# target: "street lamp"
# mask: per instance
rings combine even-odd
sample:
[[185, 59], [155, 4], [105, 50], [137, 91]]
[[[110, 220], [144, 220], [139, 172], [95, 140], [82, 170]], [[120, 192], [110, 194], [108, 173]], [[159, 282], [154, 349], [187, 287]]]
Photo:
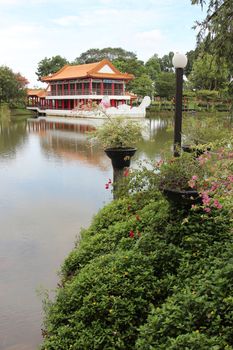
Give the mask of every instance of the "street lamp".
[[183, 71], [187, 64], [187, 59], [186, 55], [178, 53], [175, 53], [172, 60], [173, 66], [175, 67], [176, 73], [176, 86], [175, 107], [175, 115], [174, 136], [174, 156], [179, 156], [181, 146], [181, 142], [182, 120], [182, 101], [183, 79]]

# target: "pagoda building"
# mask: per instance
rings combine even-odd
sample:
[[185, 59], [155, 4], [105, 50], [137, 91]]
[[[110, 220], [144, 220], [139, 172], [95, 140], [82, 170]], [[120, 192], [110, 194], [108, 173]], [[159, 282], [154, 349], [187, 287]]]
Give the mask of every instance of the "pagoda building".
[[71, 110], [89, 104], [90, 102], [94, 102], [98, 105], [100, 103], [104, 96], [108, 96], [111, 106], [116, 107], [120, 104], [129, 103], [131, 98], [129, 93], [126, 92], [126, 83], [134, 78], [133, 74], [122, 73], [114, 67], [114, 65], [109, 60], [105, 59], [99, 62], [80, 65], [66, 65], [55, 73], [41, 79], [42, 82], [48, 83], [48, 86], [43, 107], [44, 109], [63, 110]]
[[43, 89], [27, 89], [27, 106], [30, 107], [36, 107], [40, 106], [42, 109], [45, 105], [45, 98], [47, 94], [47, 91]]

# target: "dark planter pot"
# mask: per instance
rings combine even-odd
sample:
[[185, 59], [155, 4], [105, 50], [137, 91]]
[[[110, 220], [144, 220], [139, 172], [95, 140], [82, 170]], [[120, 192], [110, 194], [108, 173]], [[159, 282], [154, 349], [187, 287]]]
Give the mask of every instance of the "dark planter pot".
[[192, 190], [180, 190], [164, 189], [163, 192], [165, 196], [169, 201], [172, 204], [178, 207], [191, 208], [192, 205], [197, 204], [201, 204], [202, 202], [202, 200], [197, 191], [190, 189]]
[[118, 169], [122, 169], [130, 166], [130, 162], [137, 149], [135, 148], [127, 147], [129, 148], [108, 148], [104, 150], [107, 155], [111, 160], [113, 168]]

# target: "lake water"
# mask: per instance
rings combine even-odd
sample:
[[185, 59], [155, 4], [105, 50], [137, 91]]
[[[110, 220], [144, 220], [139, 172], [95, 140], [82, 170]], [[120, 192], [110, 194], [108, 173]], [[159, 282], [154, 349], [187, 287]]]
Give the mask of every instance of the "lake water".
[[[42, 306], [40, 291], [54, 288], [58, 280], [57, 273], [62, 262], [72, 248], [81, 227], [87, 227], [93, 215], [102, 207], [112, 199], [111, 192], [105, 189], [105, 184], [112, 175], [111, 163], [102, 150], [96, 147], [91, 149], [87, 142], [86, 136], [82, 131], [58, 130], [29, 130], [27, 122], [23, 121], [12, 122], [7, 114], [0, 119], [0, 281], [0, 350], [29, 350], [36, 349], [41, 340]], [[171, 148], [173, 136], [172, 118], [158, 117], [147, 122], [149, 131], [144, 140], [137, 145], [138, 151], [132, 163], [132, 167], [136, 166], [138, 159], [159, 159], [162, 150]]]

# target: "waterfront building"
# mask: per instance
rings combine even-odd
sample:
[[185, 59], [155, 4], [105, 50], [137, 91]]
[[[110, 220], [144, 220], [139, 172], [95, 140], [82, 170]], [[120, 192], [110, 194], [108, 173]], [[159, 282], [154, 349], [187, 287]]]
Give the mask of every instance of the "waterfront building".
[[[104, 96], [108, 96], [110, 102], [110, 106], [115, 107], [119, 106], [121, 104], [129, 104], [132, 100], [132, 96], [126, 92], [126, 83], [134, 78], [133, 74], [121, 73], [109, 60], [105, 59], [99, 62], [79, 65], [66, 65], [57, 72], [42, 78], [41, 81], [48, 84], [45, 99], [41, 105], [41, 100], [38, 99], [38, 107], [45, 110], [47, 115], [48, 110], [55, 110], [62, 112], [84, 107], [94, 103], [98, 105], [102, 100]], [[28, 101], [33, 97], [28, 91]]]
[[45, 98], [47, 93], [45, 89], [27, 89], [27, 106], [33, 109], [35, 107], [41, 106], [43, 108], [45, 105]]

